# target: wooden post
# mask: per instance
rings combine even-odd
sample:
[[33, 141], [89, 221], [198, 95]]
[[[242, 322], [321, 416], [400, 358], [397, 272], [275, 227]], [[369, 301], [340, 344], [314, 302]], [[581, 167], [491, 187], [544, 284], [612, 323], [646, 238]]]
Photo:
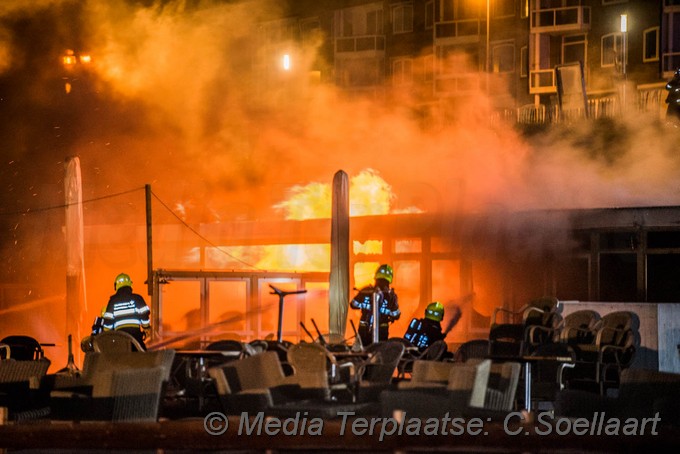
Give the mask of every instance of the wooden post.
[[145, 185], [146, 209], [146, 235], [147, 257], [147, 293], [149, 296], [153, 296], [153, 258], [152, 235], [152, 223], [151, 200], [151, 186], [148, 184]]
[[335, 175], [333, 181], [333, 188], [331, 230], [331, 263], [329, 287], [329, 330], [332, 338], [343, 339], [345, 333], [349, 300], [349, 200], [348, 177], [344, 171], [340, 170]]

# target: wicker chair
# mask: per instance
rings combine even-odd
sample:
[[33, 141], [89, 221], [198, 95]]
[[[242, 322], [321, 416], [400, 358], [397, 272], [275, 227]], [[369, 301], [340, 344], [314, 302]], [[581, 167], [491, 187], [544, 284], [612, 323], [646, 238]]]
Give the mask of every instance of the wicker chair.
[[123, 331], [105, 331], [93, 337], [92, 341], [94, 350], [96, 352], [110, 352], [114, 353], [119, 352], [131, 352], [136, 351], [141, 352], [145, 350], [133, 336]]
[[428, 361], [435, 362], [442, 361], [447, 353], [448, 347], [444, 340], [438, 340], [429, 345], [422, 353], [405, 355], [400, 361], [398, 365], [398, 373], [399, 377], [404, 378], [408, 375], [412, 374], [414, 365], [416, 361]]
[[367, 361], [359, 365], [357, 372], [357, 377], [361, 382], [380, 383], [390, 383], [400, 361], [405, 351], [405, 347], [402, 343], [390, 341], [383, 341], [369, 345], [366, 349], [370, 356]]
[[489, 354], [489, 343], [488, 339], [474, 339], [465, 342], [456, 349], [454, 356], [455, 361], [460, 362], [464, 362], [470, 359], [485, 359]]
[[36, 360], [44, 358], [44, 352], [39, 342], [33, 337], [22, 335], [11, 335], [0, 340], [0, 343], [9, 346], [10, 350], [10, 357], [17, 360]]
[[[81, 377], [68, 376], [55, 380], [54, 390], [50, 393], [54, 419], [91, 420], [148, 420], [157, 418], [158, 410], [156, 399], [160, 399], [162, 387], [170, 378], [175, 351], [169, 350], [129, 352], [93, 352], [87, 353]], [[141, 397], [137, 409], [132, 409], [130, 400], [134, 392]]]
[[356, 378], [355, 367], [352, 362], [339, 363], [333, 355], [322, 345], [315, 343], [300, 343], [292, 346], [288, 349], [288, 362], [292, 367], [300, 385], [303, 388], [319, 389], [324, 390], [326, 398], [330, 399], [338, 394], [354, 398], [354, 385]]
[[589, 390], [605, 394], [609, 388], [614, 388], [618, 387], [621, 372], [630, 366], [640, 345], [639, 318], [634, 312], [626, 311], [617, 311], [604, 315], [595, 325], [595, 335], [590, 343], [581, 343], [571, 344], [576, 356], [577, 364], [568, 378], [568, 386], [572, 388]]
[[155, 422], [158, 418], [165, 372], [162, 366], [146, 368], [134, 368], [115, 371], [112, 378], [113, 411], [112, 416], [112, 421], [141, 422]]
[[[214, 381], [218, 395], [223, 411], [228, 414], [239, 414], [244, 411], [255, 412], [266, 410], [286, 399], [295, 399], [301, 394], [297, 376], [285, 376], [277, 352], [269, 351], [263, 353], [210, 368], [208, 372]], [[315, 397], [320, 394], [310, 394]]]
[[[540, 336], [541, 332], [536, 331], [534, 327], [539, 326], [551, 329], [555, 328], [561, 320], [559, 313], [561, 306], [557, 298], [547, 297], [533, 300], [516, 312], [499, 307], [494, 310], [489, 336], [489, 352], [491, 356], [516, 357], [531, 353], [531, 345], [545, 341]], [[498, 316], [503, 313], [507, 314], [513, 319], [508, 323], [499, 323]], [[533, 340], [529, 337], [533, 333]]]
[[410, 417], [422, 418], [450, 416], [461, 416], [467, 413], [471, 407], [482, 407], [485, 401], [491, 364], [490, 359], [465, 363], [420, 361], [414, 362], [413, 377], [410, 382], [399, 382], [396, 388], [382, 391], [379, 397], [382, 417], [395, 417], [396, 412], [404, 412]]
[[47, 392], [41, 384], [50, 365], [50, 361], [45, 358], [36, 360], [18, 360], [10, 359], [0, 360], [0, 406], [9, 408], [9, 419], [15, 420], [34, 419], [49, 414], [49, 406]]

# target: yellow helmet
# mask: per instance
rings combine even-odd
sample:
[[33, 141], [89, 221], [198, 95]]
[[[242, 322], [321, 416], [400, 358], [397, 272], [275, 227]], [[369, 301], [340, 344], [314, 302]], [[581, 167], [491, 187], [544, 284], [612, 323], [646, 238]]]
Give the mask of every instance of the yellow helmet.
[[393, 279], [393, 270], [391, 266], [386, 264], [381, 264], [376, 271], [374, 278], [376, 280], [381, 278], [386, 280], [387, 282], [392, 283]]
[[430, 320], [441, 322], [443, 318], [444, 314], [444, 307], [440, 302], [436, 301], [431, 303], [427, 307], [425, 311], [425, 318], [432, 319]]
[[132, 283], [131, 279], [128, 275], [124, 273], [120, 273], [115, 279], [114, 283], [114, 287], [116, 291], [121, 288], [124, 287], [131, 287]]

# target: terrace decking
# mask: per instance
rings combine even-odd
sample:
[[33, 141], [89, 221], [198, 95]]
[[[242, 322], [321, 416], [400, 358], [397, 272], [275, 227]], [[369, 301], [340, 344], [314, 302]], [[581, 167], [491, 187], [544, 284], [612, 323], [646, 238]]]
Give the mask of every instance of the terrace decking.
[[521, 425], [515, 417], [508, 423], [486, 423], [478, 434], [476, 430], [456, 435], [411, 434], [400, 434], [385, 435], [381, 430], [391, 431], [393, 427], [377, 423], [372, 433], [359, 434], [357, 428], [352, 429], [353, 419], [324, 421], [320, 434], [287, 435], [283, 430], [257, 431], [257, 425], [249, 435], [244, 429], [239, 433], [241, 417], [229, 417], [229, 428], [222, 435], [211, 435], [206, 432], [203, 418], [147, 423], [113, 423], [103, 422], [81, 423], [66, 422], [54, 423], [14, 424], [0, 426], [0, 447], [8, 449], [51, 449], [88, 451], [93, 450], [161, 450], [165, 452], [198, 451], [240, 452], [302, 451], [313, 452], [532, 452], [596, 453], [677, 452], [680, 442], [680, 433], [678, 429], [659, 428], [657, 434], [652, 434], [648, 426], [645, 433], [633, 436], [600, 435], [587, 433], [582, 435], [571, 433], [561, 434], [554, 430], [549, 433], [547, 427], [536, 423]]

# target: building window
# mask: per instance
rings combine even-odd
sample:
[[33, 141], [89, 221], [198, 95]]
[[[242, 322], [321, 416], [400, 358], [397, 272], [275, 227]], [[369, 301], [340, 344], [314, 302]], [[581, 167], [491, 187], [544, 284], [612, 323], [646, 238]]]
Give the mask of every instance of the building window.
[[376, 9], [374, 5], [367, 5], [371, 7], [361, 7], [344, 9], [336, 13], [336, 23], [339, 24], [336, 33], [336, 37], [356, 37], [363, 36], [380, 35], [384, 34], [383, 21], [383, 9]]
[[350, 37], [354, 35], [353, 16], [351, 10], [343, 10], [342, 13], [342, 18], [341, 25], [339, 33], [339, 36]]
[[528, 76], [528, 69], [529, 65], [528, 56], [528, 48], [527, 46], [523, 46], [520, 50], [520, 77], [524, 78]]
[[395, 6], [392, 10], [392, 17], [393, 33], [396, 34], [412, 32], [413, 30], [413, 8], [412, 4], [406, 4]]
[[431, 0], [425, 3], [425, 29], [432, 29], [434, 25], [434, 2], [435, 1]]
[[652, 27], [642, 32], [643, 39], [642, 40], [643, 49], [642, 50], [642, 62], [659, 61], [659, 27]]
[[514, 72], [515, 68], [514, 55], [514, 44], [510, 42], [503, 43], [494, 45], [492, 49], [492, 67], [494, 73], [501, 73]]
[[366, 35], [383, 35], [383, 10], [375, 10], [367, 13], [366, 16]]
[[627, 3], [629, 1], [627, 0], [602, 0], [602, 5], [610, 5], [623, 3]]
[[492, 12], [492, 17], [496, 18], [505, 17], [511, 17], [515, 15], [515, 0], [497, 0], [491, 2]]
[[[484, 0], [438, 0], [435, 6], [435, 10], [434, 14], [436, 22], [445, 22], [457, 20], [474, 19], [479, 19], [485, 15], [486, 7]], [[495, 0], [499, 1], [503, 0]]]
[[601, 41], [601, 67], [613, 67], [620, 58], [623, 49], [622, 44], [623, 34], [618, 32], [602, 36]]
[[[671, 73], [680, 67], [680, 12], [675, 8], [664, 12], [663, 19], [661, 26], [661, 30], [663, 30], [663, 40], [661, 46], [662, 58], [661, 67], [664, 73]], [[666, 6], [670, 5], [670, 0], [666, 0]], [[680, 0], [676, 0], [673, 4], [680, 4]]]
[[585, 67], [586, 61], [586, 48], [587, 42], [585, 34], [578, 34], [580, 35], [566, 36], [562, 38], [562, 63], [564, 64], [582, 62]]
[[412, 67], [413, 63], [411, 58], [398, 58], [393, 61], [392, 70], [392, 74], [393, 84], [396, 86], [401, 86], [408, 85], [412, 83]]

